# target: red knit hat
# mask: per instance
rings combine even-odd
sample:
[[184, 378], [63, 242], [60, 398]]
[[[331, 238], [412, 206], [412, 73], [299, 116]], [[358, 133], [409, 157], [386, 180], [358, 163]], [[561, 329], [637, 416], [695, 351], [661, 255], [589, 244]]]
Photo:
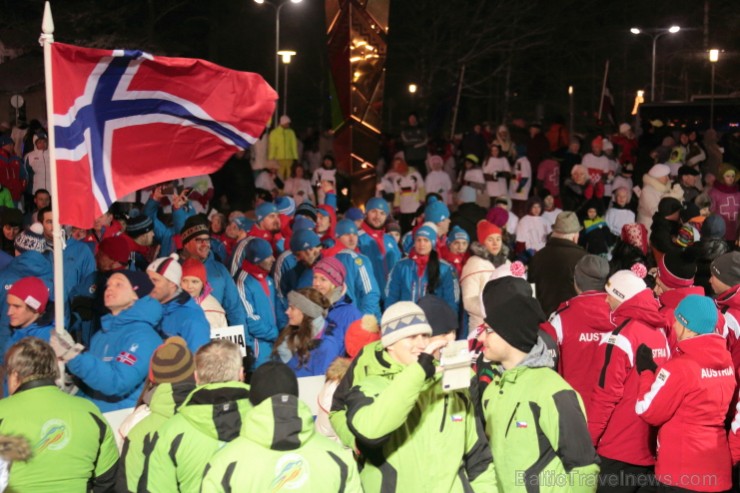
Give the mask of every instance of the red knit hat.
[[101, 241], [98, 247], [98, 251], [103, 253], [113, 260], [124, 265], [128, 264], [131, 251], [128, 242], [121, 236], [116, 236], [112, 237], [106, 238]]
[[364, 315], [362, 318], [351, 323], [348, 328], [345, 337], [345, 347], [348, 355], [353, 359], [357, 355], [364, 346], [373, 342], [380, 340], [380, 335], [378, 322], [375, 316], [371, 315]]
[[346, 275], [346, 271], [344, 265], [334, 257], [326, 257], [317, 262], [313, 268], [313, 272], [323, 275], [328, 280], [336, 287], [342, 286], [344, 283]]
[[484, 243], [487, 237], [491, 235], [496, 234], [501, 235], [502, 231], [499, 227], [492, 223], [486, 220], [480, 220], [477, 225], [477, 238], [479, 243]]
[[36, 277], [25, 277], [15, 282], [7, 292], [8, 295], [12, 295], [18, 297], [27, 305], [38, 313], [42, 313], [45, 311], [49, 297], [49, 290], [42, 280]]
[[194, 258], [188, 258], [182, 265], [182, 277], [194, 277], [199, 278], [204, 285], [207, 281], [207, 273], [204, 264], [200, 261]]

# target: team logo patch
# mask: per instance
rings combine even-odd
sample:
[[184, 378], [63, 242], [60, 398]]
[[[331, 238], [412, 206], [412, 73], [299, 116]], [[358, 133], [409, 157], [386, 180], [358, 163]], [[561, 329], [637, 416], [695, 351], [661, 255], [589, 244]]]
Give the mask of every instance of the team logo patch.
[[126, 351], [123, 351], [114, 359], [118, 362], [125, 364], [129, 366], [133, 366], [137, 360], [136, 356]]
[[362, 266], [363, 263], [361, 257], [360, 259], [359, 257], [355, 259], [355, 261], [356, 265], [361, 266]]
[[41, 428], [40, 437], [39, 441], [34, 446], [35, 453], [39, 453], [45, 450], [60, 450], [66, 447], [71, 438], [71, 431], [64, 421], [57, 419], [53, 419], [44, 423]]
[[275, 468], [275, 476], [268, 490], [272, 493], [297, 489], [301, 487], [308, 481], [310, 473], [308, 463], [301, 455], [292, 453], [282, 456], [277, 462]]

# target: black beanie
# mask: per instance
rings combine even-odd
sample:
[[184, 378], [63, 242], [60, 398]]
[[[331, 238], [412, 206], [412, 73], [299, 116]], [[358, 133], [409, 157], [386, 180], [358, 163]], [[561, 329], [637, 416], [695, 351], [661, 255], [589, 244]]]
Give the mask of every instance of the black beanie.
[[183, 246], [191, 240], [202, 235], [210, 235], [210, 225], [205, 215], [201, 214], [196, 214], [196, 215], [189, 217], [186, 221], [181, 231], [181, 237]]
[[452, 331], [457, 331], [459, 324], [457, 315], [453, 309], [442, 299], [436, 295], [427, 294], [417, 302], [418, 306], [423, 310], [429, 324], [432, 328], [432, 336], [444, 335]]
[[490, 327], [509, 344], [520, 351], [527, 353], [533, 348], [537, 341], [540, 324], [544, 322], [546, 318], [537, 300], [532, 297], [531, 287], [526, 280], [511, 276], [507, 276], [495, 280], [489, 281], [484, 288], [482, 296], [483, 318]]
[[682, 206], [681, 202], [677, 199], [673, 197], [663, 197], [660, 201], [658, 205], [658, 214], [662, 217], [666, 217], [675, 213], [682, 210]]
[[687, 287], [692, 285], [697, 271], [696, 255], [693, 249], [687, 249], [683, 250], [676, 250], [670, 251], [664, 255], [658, 267], [658, 274], [660, 278], [668, 287], [672, 288]]
[[251, 378], [249, 400], [254, 407], [259, 404], [264, 400], [279, 394], [286, 394], [298, 397], [299, 392], [297, 379], [295, 374], [288, 366], [283, 363], [277, 362], [267, 362], [257, 368]]

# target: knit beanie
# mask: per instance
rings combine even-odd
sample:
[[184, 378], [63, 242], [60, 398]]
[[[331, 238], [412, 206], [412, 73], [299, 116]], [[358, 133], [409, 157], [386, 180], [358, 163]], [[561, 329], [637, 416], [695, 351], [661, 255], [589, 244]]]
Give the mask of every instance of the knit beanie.
[[120, 274], [127, 278], [132, 288], [140, 299], [149, 294], [153, 290], [153, 285], [146, 272], [138, 271], [122, 270], [120, 271], [116, 271], [115, 274]]
[[341, 219], [337, 224], [335, 229], [335, 233], [337, 238], [344, 235], [348, 234], [352, 234], [356, 235], [358, 234], [358, 230], [353, 220], [347, 219]]
[[726, 226], [723, 218], [719, 215], [715, 214], [711, 214], [710, 216], [706, 217], [701, 226], [701, 239], [707, 239], [711, 238], [724, 240], [726, 232]]
[[294, 233], [290, 240], [290, 248], [292, 252], [304, 251], [320, 245], [320, 239], [316, 233], [310, 230], [301, 230]]
[[376, 209], [380, 210], [388, 214], [390, 213], [390, 208], [387, 201], [383, 199], [378, 197], [374, 197], [367, 201], [365, 209], [368, 213], [371, 210]]
[[169, 256], [156, 259], [147, 267], [147, 271], [155, 272], [173, 283], [179, 287], [181, 282], [182, 274], [182, 267], [178, 261], [179, 257], [175, 252]]
[[22, 226], [23, 222], [23, 215], [21, 211], [17, 209], [13, 208], [6, 208], [2, 213], [2, 224], [12, 226], [18, 227]]
[[582, 226], [581, 226], [577, 216], [573, 211], [565, 211], [559, 213], [552, 228], [554, 233], [563, 234], [571, 234], [579, 232], [582, 230]]
[[271, 202], [264, 202], [255, 208], [255, 212], [257, 223], [261, 221], [270, 214], [277, 213], [279, 212], [275, 204]]
[[22, 253], [29, 251], [34, 251], [39, 253], [43, 253], [49, 249], [49, 247], [43, 235], [43, 226], [39, 223], [34, 223], [31, 227], [19, 233], [14, 240], [14, 246], [16, 250]]
[[432, 336], [444, 335], [457, 330], [459, 325], [457, 313], [441, 298], [435, 295], [427, 294], [418, 301], [418, 305], [423, 311], [432, 329]]
[[285, 364], [280, 362], [270, 361], [258, 367], [254, 372], [251, 378], [250, 383], [249, 400], [252, 405], [256, 406], [265, 400], [276, 395], [290, 395], [296, 397], [299, 395], [299, 388], [297, 379], [295, 373]]
[[245, 232], [249, 232], [254, 224], [254, 222], [245, 216], [237, 216], [230, 221], [235, 224], [240, 230]]
[[315, 222], [317, 218], [317, 208], [311, 203], [306, 201], [300, 204], [296, 209], [295, 213], [295, 217], [302, 216], [310, 218], [311, 220]]
[[449, 232], [447, 238], [447, 246], [451, 245], [454, 241], [463, 240], [470, 243], [470, 238], [467, 232], [461, 227], [456, 225]]
[[482, 315], [485, 322], [503, 339], [513, 347], [527, 354], [537, 342], [539, 326], [546, 318], [539, 303], [532, 296], [531, 287], [525, 279], [511, 276], [506, 276], [489, 282], [485, 285], [482, 295]]
[[433, 247], [436, 245], [437, 239], [437, 232], [433, 225], [429, 223], [425, 223], [415, 231], [414, 236], [414, 240], [420, 237], [427, 238], [431, 242]]
[[187, 346], [186, 341], [181, 337], [176, 336], [166, 339], [154, 352], [151, 359], [150, 372], [149, 376], [151, 381], [156, 384], [171, 383], [176, 383], [190, 380], [194, 381], [195, 362], [193, 355]]
[[627, 301], [643, 290], [647, 287], [643, 280], [630, 270], [619, 270], [610, 277], [605, 286], [605, 291], [621, 302]]
[[[487, 215], [487, 220], [494, 225], [500, 228], [502, 228], [507, 225], [510, 213], [505, 209], [501, 207], [495, 207], [490, 209]], [[479, 233], [478, 235], [479, 239], [480, 237]]]
[[385, 229], [387, 233], [396, 232], [400, 234], [402, 233], [402, 231], [399, 223], [395, 222], [388, 222]]
[[693, 286], [697, 269], [696, 258], [692, 251], [687, 250], [685, 251], [670, 251], [661, 258], [658, 264], [658, 279], [669, 288], [673, 289]]
[[357, 355], [364, 346], [380, 339], [380, 332], [378, 322], [376, 317], [372, 315], [366, 314], [362, 318], [351, 323], [348, 328], [345, 337], [345, 347], [348, 355], [353, 359]]
[[36, 277], [29, 276], [17, 280], [10, 288], [6, 294], [16, 296], [32, 309], [39, 313], [44, 313], [49, 299], [49, 290], [42, 280]]
[[274, 254], [269, 242], [262, 238], [253, 237], [249, 240], [244, 250], [244, 258], [250, 263], [256, 265], [267, 259]]
[[385, 348], [404, 338], [411, 337], [421, 334], [432, 335], [432, 329], [427, 320], [425, 313], [417, 304], [407, 301], [400, 301], [387, 308], [383, 314], [381, 319], [382, 345]]
[[196, 237], [203, 235], [210, 235], [210, 225], [205, 215], [201, 214], [197, 214], [197, 215], [189, 217], [186, 221], [181, 231], [182, 244], [184, 245]]
[[130, 248], [128, 242], [121, 236], [115, 236], [113, 237], [105, 238], [98, 244], [98, 251], [103, 253], [116, 262], [126, 265], [130, 259]]
[[321, 259], [314, 265], [313, 270], [314, 274], [320, 274], [332, 283], [335, 287], [339, 287], [343, 285], [346, 277], [346, 271], [344, 265], [334, 257], [327, 257]]
[[576, 286], [582, 291], [603, 291], [607, 279], [609, 274], [609, 266], [608, 262], [605, 258], [595, 255], [584, 255], [577, 263], [574, 272], [574, 278]]
[[309, 217], [301, 215], [296, 215], [293, 221], [292, 225], [292, 229], [293, 235], [299, 231], [304, 230], [314, 230], [316, 226], [316, 222], [310, 219]]
[[461, 203], [471, 203], [476, 202], [477, 196], [476, 190], [472, 187], [466, 185], [461, 187], [457, 194], [458, 201]]
[[344, 217], [353, 221], [360, 220], [364, 219], [364, 214], [361, 209], [360, 209], [356, 207], [351, 207], [345, 212]]
[[288, 196], [280, 196], [275, 200], [275, 204], [278, 213], [287, 216], [291, 216], [295, 213], [296, 207], [295, 201], [292, 197]]
[[710, 297], [693, 294], [685, 297], [679, 304], [674, 311], [674, 315], [677, 321], [690, 330], [698, 334], [705, 334], [714, 333], [718, 318], [717, 307]]
[[126, 233], [133, 239], [145, 234], [154, 229], [154, 224], [151, 218], [144, 214], [140, 214], [130, 218], [126, 224]]
[[445, 220], [450, 218], [450, 212], [447, 206], [441, 201], [435, 200], [427, 205], [424, 211], [424, 217], [425, 221], [435, 223], [439, 223]]
[[673, 197], [664, 197], [659, 201], [657, 212], [662, 217], [666, 217], [682, 210], [682, 206], [681, 202], [677, 199]]
[[736, 251], [733, 251], [720, 256], [713, 261], [710, 268], [711, 274], [723, 283], [729, 286], [734, 286], [740, 283], [740, 252]]
[[200, 261], [194, 258], [189, 258], [183, 262], [182, 267], [182, 278], [189, 277], [194, 277], [198, 279], [205, 285], [207, 282], [207, 272], [204, 264]]
[[496, 234], [501, 235], [502, 231], [500, 227], [486, 220], [480, 220], [477, 224], [476, 228], [477, 238], [479, 243], [483, 244], [490, 235]]
[[622, 227], [621, 236], [622, 241], [640, 250], [643, 255], [647, 255], [648, 249], [648, 236], [647, 229], [644, 225], [636, 223], [632, 223], [630, 224], [626, 224]]

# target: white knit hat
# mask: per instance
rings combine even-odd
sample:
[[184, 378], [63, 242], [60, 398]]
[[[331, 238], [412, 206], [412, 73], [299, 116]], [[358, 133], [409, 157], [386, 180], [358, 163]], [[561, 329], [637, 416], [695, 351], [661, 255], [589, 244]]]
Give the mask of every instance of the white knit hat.
[[178, 261], [179, 257], [175, 252], [169, 256], [156, 259], [147, 267], [147, 271], [151, 271], [161, 275], [178, 286], [180, 286], [182, 275], [182, 268]]
[[425, 314], [421, 307], [412, 302], [402, 301], [394, 304], [387, 308], [382, 316], [381, 323], [381, 331], [382, 335], [381, 339], [383, 347], [387, 347], [402, 339], [422, 334], [432, 335], [432, 329], [428, 322]]
[[670, 166], [663, 164], [655, 164], [648, 172], [649, 176], [656, 178], [661, 178], [670, 175]]
[[619, 270], [608, 279], [605, 288], [606, 293], [612, 296], [621, 302], [627, 301], [643, 290], [647, 288], [645, 282], [633, 272], [629, 270]]

